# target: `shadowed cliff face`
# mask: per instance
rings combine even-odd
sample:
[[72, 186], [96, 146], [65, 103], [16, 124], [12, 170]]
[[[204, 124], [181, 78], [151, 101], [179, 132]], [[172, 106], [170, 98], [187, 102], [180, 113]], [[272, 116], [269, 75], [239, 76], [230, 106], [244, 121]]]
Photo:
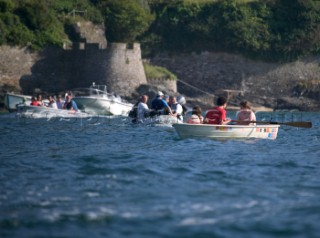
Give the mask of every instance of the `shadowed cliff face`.
[[285, 64], [277, 63], [269, 63], [250, 60], [237, 55], [233, 55], [221, 53], [212, 53], [206, 52], [201, 54], [182, 55], [170, 56], [157, 56], [152, 59], [153, 64], [159, 65], [167, 68], [178, 76], [178, 91], [190, 98], [191, 101], [199, 102], [203, 101], [204, 106], [208, 106], [208, 102], [212, 105], [213, 99], [213, 95], [222, 95], [229, 96], [230, 105], [238, 105], [241, 100], [249, 100], [254, 106], [259, 107], [263, 106], [275, 109], [296, 109], [306, 111], [320, 111], [320, 106], [318, 102], [320, 91], [320, 57], [311, 57], [303, 60]]

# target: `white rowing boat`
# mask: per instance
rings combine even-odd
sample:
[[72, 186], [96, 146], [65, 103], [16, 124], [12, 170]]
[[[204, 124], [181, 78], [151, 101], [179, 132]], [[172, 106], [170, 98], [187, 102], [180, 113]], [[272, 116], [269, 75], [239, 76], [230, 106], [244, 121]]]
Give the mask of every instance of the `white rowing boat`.
[[175, 129], [180, 138], [188, 138], [192, 137], [203, 138], [229, 139], [244, 138], [274, 139], [276, 139], [278, 131], [280, 125], [252, 125], [254, 126], [248, 125], [244, 126], [240, 125], [220, 125], [198, 124], [190, 124], [185, 123], [181, 124], [174, 124], [172, 125]]

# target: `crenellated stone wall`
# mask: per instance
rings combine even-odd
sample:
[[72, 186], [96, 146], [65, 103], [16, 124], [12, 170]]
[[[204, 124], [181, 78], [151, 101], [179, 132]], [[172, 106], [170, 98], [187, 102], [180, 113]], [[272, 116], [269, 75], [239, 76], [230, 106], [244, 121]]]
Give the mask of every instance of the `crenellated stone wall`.
[[164, 91], [171, 91], [175, 93], [177, 92], [177, 80], [171, 79], [165, 79], [152, 78], [148, 78], [147, 80], [148, 84], [149, 84], [158, 88], [159, 90]]
[[53, 93], [61, 92], [79, 87], [88, 87], [94, 82], [97, 84], [107, 84], [108, 90], [126, 97], [130, 97], [140, 85], [148, 84], [145, 74], [142, 62], [140, 44], [136, 43], [132, 44], [120, 43], [107, 43], [104, 34], [105, 31], [104, 26], [97, 26], [89, 22], [80, 22], [75, 25], [75, 31], [78, 35], [79, 42], [66, 43], [62, 48], [47, 48], [40, 52], [32, 52], [24, 48], [4, 46], [0, 46], [0, 94], [4, 94], [7, 91], [13, 91], [24, 94], [34, 94], [35, 91], [41, 91]]
[[74, 25], [74, 37], [79, 41], [65, 43], [62, 48], [57, 48], [49, 47], [40, 52], [32, 52], [24, 48], [4, 46], [0, 46], [0, 105], [4, 94], [8, 91], [13, 91], [17, 93], [30, 95], [40, 91], [51, 93], [58, 93], [68, 91], [78, 87], [88, 87], [93, 83], [107, 85], [108, 91], [127, 97], [136, 97], [136, 89], [143, 85], [155, 86], [165, 91], [176, 91], [176, 82], [169, 82], [165, 80], [161, 84], [161, 80], [153, 81], [147, 81], [142, 62], [140, 44], [113, 43], [107, 42], [104, 34], [105, 30], [103, 25], [98, 26], [88, 22], [79, 22]]
[[146, 84], [147, 82], [141, 58], [140, 44], [134, 44], [132, 49], [128, 48], [126, 44], [116, 43], [105, 49], [100, 49], [99, 44], [93, 43], [82, 43], [80, 44], [74, 44], [72, 48], [67, 50], [59, 48], [48, 48], [41, 52], [33, 53], [14, 47], [5, 46], [0, 48], [0, 87], [13, 88], [20, 93], [28, 94], [32, 94], [36, 88], [43, 91], [54, 92], [69, 90], [78, 87], [89, 87], [94, 81], [98, 84], [106, 84], [109, 90], [122, 95], [129, 96], [141, 84]]

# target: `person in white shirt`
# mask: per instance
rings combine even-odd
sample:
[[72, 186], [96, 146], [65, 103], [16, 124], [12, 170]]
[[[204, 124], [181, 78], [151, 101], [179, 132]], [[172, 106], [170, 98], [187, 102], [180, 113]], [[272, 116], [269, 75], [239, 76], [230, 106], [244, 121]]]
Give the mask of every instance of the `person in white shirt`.
[[178, 118], [179, 120], [183, 121], [183, 110], [182, 105], [178, 103], [175, 96], [170, 96], [169, 99], [169, 104], [171, 108], [172, 112], [172, 116], [174, 116]]
[[58, 109], [63, 109], [63, 108], [65, 101], [63, 100], [61, 95], [58, 95], [57, 97], [56, 104]]
[[138, 105], [138, 110], [137, 121], [139, 122], [143, 122], [146, 116], [146, 114], [150, 113], [149, 112], [149, 109], [147, 104], [148, 98], [148, 96], [146, 95], [142, 95], [141, 98], [141, 100]]
[[48, 103], [47, 107], [55, 109], [58, 109], [57, 105], [53, 97], [52, 96], [48, 96], [49, 103]]

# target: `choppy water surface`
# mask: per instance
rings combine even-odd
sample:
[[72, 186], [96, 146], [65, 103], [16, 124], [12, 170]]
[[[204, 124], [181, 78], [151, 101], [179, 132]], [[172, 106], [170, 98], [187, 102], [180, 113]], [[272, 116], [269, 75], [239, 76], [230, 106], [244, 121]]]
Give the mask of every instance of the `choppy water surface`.
[[[220, 141], [204, 139], [179, 139], [173, 128], [156, 126], [142, 126], [132, 125], [124, 118], [101, 118], [88, 120], [72, 119], [68, 120], [20, 119], [5, 115], [0, 115], [0, 190], [0, 237], [135, 237], [139, 238], [150, 237], [320, 237], [320, 144], [319, 113], [303, 113], [302, 120], [313, 121], [313, 129], [302, 129], [294, 127], [281, 126], [276, 140], [232, 140]], [[265, 118], [271, 115], [260, 115]]]

